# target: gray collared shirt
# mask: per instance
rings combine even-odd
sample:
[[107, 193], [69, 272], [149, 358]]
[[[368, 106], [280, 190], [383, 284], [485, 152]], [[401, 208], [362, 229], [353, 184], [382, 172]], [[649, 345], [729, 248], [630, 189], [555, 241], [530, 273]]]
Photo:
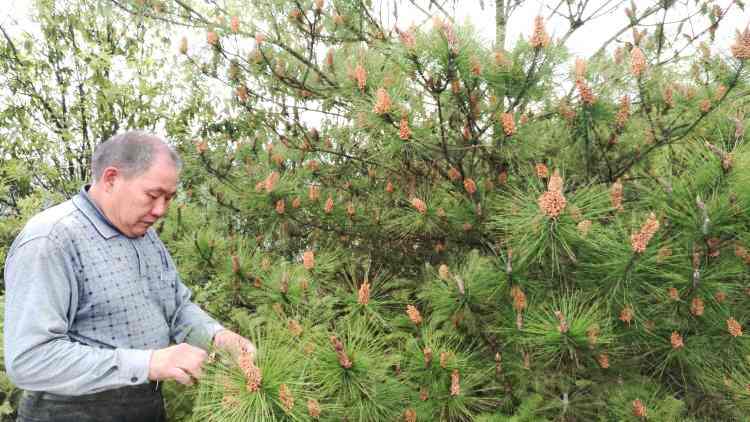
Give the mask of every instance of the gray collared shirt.
[[108, 221], [83, 188], [78, 195], [33, 217], [11, 245], [5, 265], [6, 300], [4, 322], [4, 355], [7, 373], [13, 383], [22, 389], [68, 395], [81, 395], [124, 386], [148, 382], [149, 362], [153, 350], [166, 347], [171, 343], [187, 342], [206, 349], [221, 325], [190, 301], [191, 294], [181, 281], [172, 258], [152, 228], [140, 238], [127, 238]]

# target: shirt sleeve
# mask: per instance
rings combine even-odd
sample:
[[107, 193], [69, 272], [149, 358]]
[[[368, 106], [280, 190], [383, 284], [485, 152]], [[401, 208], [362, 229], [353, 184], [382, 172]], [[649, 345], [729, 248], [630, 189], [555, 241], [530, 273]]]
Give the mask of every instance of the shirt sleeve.
[[152, 351], [131, 349], [100, 349], [72, 341], [68, 334], [78, 306], [77, 272], [72, 252], [48, 237], [40, 237], [28, 241], [13, 249], [6, 261], [4, 276], [6, 287], [4, 323], [4, 356], [7, 373], [11, 381], [21, 389], [67, 395], [78, 395], [147, 382], [151, 355]]
[[170, 324], [170, 331], [172, 339], [177, 343], [185, 342], [194, 346], [207, 350], [211, 347], [214, 335], [224, 327], [197, 305], [191, 301], [192, 294], [190, 290], [181, 280], [176, 270], [175, 265], [170, 255], [164, 246], [162, 245], [167, 258], [169, 267], [174, 271], [176, 298], [176, 309]]

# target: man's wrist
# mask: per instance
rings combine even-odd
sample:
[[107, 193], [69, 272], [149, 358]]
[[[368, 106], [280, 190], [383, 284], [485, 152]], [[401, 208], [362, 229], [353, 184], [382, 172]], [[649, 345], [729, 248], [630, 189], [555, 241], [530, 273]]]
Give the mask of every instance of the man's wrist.
[[123, 382], [132, 385], [144, 383], [150, 381], [151, 371], [151, 361], [153, 357], [153, 350], [129, 349], [118, 349], [121, 357], [121, 361]]

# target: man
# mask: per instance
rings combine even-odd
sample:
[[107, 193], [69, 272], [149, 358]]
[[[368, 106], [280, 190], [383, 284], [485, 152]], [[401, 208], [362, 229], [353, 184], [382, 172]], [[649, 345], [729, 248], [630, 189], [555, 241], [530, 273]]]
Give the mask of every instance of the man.
[[250, 341], [223, 327], [190, 301], [190, 292], [182, 283], [169, 253], [151, 226], [165, 214], [176, 191], [181, 163], [177, 154], [158, 137], [142, 132], [129, 132], [113, 137], [97, 147], [92, 158], [92, 186], [86, 186], [72, 199], [42, 212], [31, 219], [12, 244], [5, 265], [6, 294], [4, 351], [7, 374], [16, 385], [24, 390], [19, 408], [19, 421], [101, 422], [108, 421], [165, 421], [163, 402], [158, 381], [171, 380], [190, 385], [201, 376], [201, 368], [210, 345], [236, 353], [256, 350]]

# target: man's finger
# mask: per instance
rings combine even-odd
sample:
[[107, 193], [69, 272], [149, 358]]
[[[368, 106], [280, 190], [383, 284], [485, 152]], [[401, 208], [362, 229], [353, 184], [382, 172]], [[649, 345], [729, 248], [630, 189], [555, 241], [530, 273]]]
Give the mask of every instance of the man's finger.
[[202, 362], [203, 362], [207, 359], [208, 355], [208, 354], [205, 350], [201, 349], [197, 349], [196, 351], [195, 349], [195, 354], [198, 360], [199, 360]]
[[193, 385], [193, 379], [187, 371], [182, 368], [175, 367], [171, 374], [174, 380], [181, 384], [191, 386], [189, 385]]
[[251, 354], [254, 362], [257, 353], [256, 349], [252, 343], [248, 341], [246, 341], [242, 346], [241, 348], [242, 352]]
[[202, 375], [202, 366], [200, 363], [196, 365], [185, 366], [187, 367], [182, 368], [187, 374], [196, 380], [200, 379]]

